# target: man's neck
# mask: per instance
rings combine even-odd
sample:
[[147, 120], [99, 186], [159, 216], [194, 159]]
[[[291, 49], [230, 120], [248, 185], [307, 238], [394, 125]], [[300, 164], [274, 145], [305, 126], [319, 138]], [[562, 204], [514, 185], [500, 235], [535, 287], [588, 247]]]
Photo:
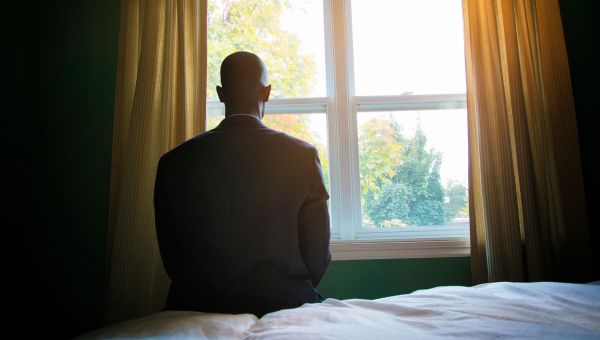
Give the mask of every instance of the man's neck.
[[256, 105], [237, 105], [230, 103], [225, 103], [225, 117], [236, 115], [251, 115], [256, 117], [260, 119], [262, 118], [263, 103], [256, 103]]
[[225, 117], [228, 118], [226, 117], [239, 116], [248, 116], [255, 117], [260, 119], [260, 117], [254, 114], [246, 114], [241, 113], [237, 114], [226, 114]]

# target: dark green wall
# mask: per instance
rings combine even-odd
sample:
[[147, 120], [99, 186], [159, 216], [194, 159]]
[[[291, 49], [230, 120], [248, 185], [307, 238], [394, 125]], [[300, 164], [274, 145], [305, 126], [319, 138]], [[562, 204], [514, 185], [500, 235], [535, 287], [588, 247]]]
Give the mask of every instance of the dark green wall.
[[[105, 273], [105, 250], [115, 76], [118, 41], [119, 0], [71, 0], [58, 2], [43, 2], [20, 11], [10, 28], [3, 31], [14, 38], [15, 53], [2, 57], [12, 83], [4, 93], [11, 97], [9, 124], [3, 127], [11, 155], [10, 175], [24, 180], [6, 183], [13, 202], [9, 205], [11, 221], [21, 238], [14, 238], [17, 250], [11, 255], [20, 261], [9, 278], [16, 294], [14, 298], [24, 319], [36, 318], [51, 325], [31, 328], [30, 332], [62, 337], [71, 336], [101, 326]], [[376, 298], [441, 285], [469, 285], [469, 258], [464, 258], [439, 259], [380, 260], [368, 261], [337, 261], [332, 264], [320, 287], [325, 296], [340, 298]], [[594, 67], [597, 54], [591, 54], [589, 45], [595, 41], [591, 16], [591, 2], [560, 0], [573, 76], [587, 184], [591, 182], [591, 173], [598, 173], [591, 163], [593, 152], [590, 141], [592, 133], [592, 75], [586, 71]]]
[[[598, 139], [597, 122], [599, 109], [598, 100], [598, 82], [600, 78], [598, 61], [600, 57], [597, 40], [598, 36], [597, 1], [589, 0], [559, 0], [560, 5], [566, 44], [568, 53], [577, 117], [583, 172], [586, 189], [586, 193], [588, 212], [588, 219], [590, 223], [590, 236], [595, 254], [595, 258], [600, 258], [600, 227], [596, 213], [598, 205], [598, 185], [597, 180], [600, 169], [598, 165], [598, 153], [597, 149]], [[596, 279], [600, 279], [600, 262], [597, 262]]]
[[31, 313], [42, 315], [44, 321], [52, 322], [44, 332], [62, 337], [71, 336], [101, 325], [104, 301], [106, 239], [113, 114], [119, 21], [119, 0], [73, 0], [40, 2], [30, 8], [27, 54], [28, 71], [26, 104], [30, 113], [26, 146], [30, 152], [33, 171], [29, 174], [32, 184], [30, 197], [35, 208], [30, 211], [33, 230], [29, 241], [32, 252], [30, 257]]
[[470, 285], [470, 263], [469, 258], [442, 258], [438, 259], [374, 260], [334, 261], [330, 266], [318, 289], [325, 296], [339, 299], [356, 298], [364, 298], [371, 299], [394, 295], [409, 293], [418, 289], [422, 289], [445, 285]]

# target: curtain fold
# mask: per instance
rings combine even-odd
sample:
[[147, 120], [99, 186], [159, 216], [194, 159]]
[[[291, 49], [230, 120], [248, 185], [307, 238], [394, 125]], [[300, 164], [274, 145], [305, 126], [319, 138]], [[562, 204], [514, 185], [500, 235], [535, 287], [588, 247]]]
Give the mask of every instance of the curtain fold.
[[474, 283], [498, 281], [530, 281], [549, 280], [585, 282], [593, 279], [596, 266], [593, 262], [586, 210], [575, 114], [566, 50], [557, 0], [463, 0], [467, 73], [467, 94], [469, 137], [469, 166], [472, 274]]
[[121, 19], [116, 91], [108, 237], [108, 273], [105, 316], [105, 324], [117, 322], [157, 312], [163, 307], [170, 280], [164, 271], [157, 244], [154, 221], [153, 200], [153, 187], [158, 160], [167, 150], [205, 130], [206, 58], [206, 0], [122, 0], [121, 5]]

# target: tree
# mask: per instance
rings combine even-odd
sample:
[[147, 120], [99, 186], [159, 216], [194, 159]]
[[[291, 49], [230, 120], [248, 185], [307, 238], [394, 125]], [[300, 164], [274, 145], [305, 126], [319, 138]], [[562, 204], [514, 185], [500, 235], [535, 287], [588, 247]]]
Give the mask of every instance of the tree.
[[369, 192], [375, 192], [380, 190], [381, 185], [386, 184], [395, 176], [395, 169], [401, 165], [402, 159], [403, 144], [400, 132], [400, 127], [391, 119], [374, 118], [368, 121], [362, 126], [359, 138], [360, 185], [363, 196]]
[[427, 182], [425, 190], [425, 196], [423, 200], [423, 211], [421, 214], [421, 225], [438, 225], [446, 223], [444, 195], [444, 188], [441, 182], [440, 167], [442, 158], [440, 153], [435, 153], [433, 163], [427, 178]]
[[261, 57], [265, 63], [269, 72], [269, 80], [272, 85], [272, 97], [300, 97], [308, 95], [315, 81], [316, 65], [311, 55], [300, 53], [300, 39], [294, 34], [284, 30], [279, 18], [283, 11], [291, 7], [291, 0], [227, 0], [225, 1], [208, 1], [208, 84], [207, 93], [209, 98], [217, 98], [215, 88], [220, 82], [220, 64], [225, 57], [234, 52], [242, 50], [255, 53]]
[[[371, 154], [361, 155], [361, 178], [374, 178], [363, 195], [364, 216], [378, 226], [399, 225], [439, 225], [454, 217], [462, 207], [461, 202], [466, 205], [466, 198], [462, 202], [458, 186], [453, 188], [451, 201], [453, 205], [452, 209], [448, 208], [445, 199], [447, 194], [441, 182], [440, 169], [442, 161], [442, 155], [426, 148], [427, 139], [419, 125], [412, 138], [406, 138], [402, 136], [399, 126], [391, 119], [372, 120], [363, 125], [363, 132], [360, 137], [361, 152], [366, 152]], [[378, 162], [392, 164], [392, 169], [384, 172], [379, 171]], [[401, 151], [399, 155], [389, 157], [382, 151], [392, 149]], [[377, 135], [377, 131], [384, 133], [395, 138], [383, 138], [383, 135]], [[362, 163], [368, 161], [373, 163]]]
[[447, 202], [445, 208], [446, 219], [449, 220], [457, 216], [462, 217], [468, 217], [467, 188], [462, 184], [452, 181], [447, 184], [446, 190]]

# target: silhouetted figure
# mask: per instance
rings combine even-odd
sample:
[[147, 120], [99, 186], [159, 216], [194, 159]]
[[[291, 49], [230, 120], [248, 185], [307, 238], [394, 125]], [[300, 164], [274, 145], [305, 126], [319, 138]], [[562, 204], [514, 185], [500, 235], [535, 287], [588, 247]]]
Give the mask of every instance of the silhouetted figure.
[[201, 134], [165, 154], [159, 162], [154, 195], [157, 233], [163, 263], [172, 282], [165, 309], [229, 313], [252, 313], [258, 316], [277, 310], [320, 301], [316, 288], [330, 262], [329, 241], [330, 237], [329, 216], [326, 202], [329, 197], [325, 188], [317, 150], [308, 143], [268, 128], [261, 121], [270, 93], [265, 65], [259, 57], [247, 52], [237, 52], [226, 57], [221, 66], [221, 87], [216, 86], [220, 100], [225, 103], [225, 119], [214, 129]]

